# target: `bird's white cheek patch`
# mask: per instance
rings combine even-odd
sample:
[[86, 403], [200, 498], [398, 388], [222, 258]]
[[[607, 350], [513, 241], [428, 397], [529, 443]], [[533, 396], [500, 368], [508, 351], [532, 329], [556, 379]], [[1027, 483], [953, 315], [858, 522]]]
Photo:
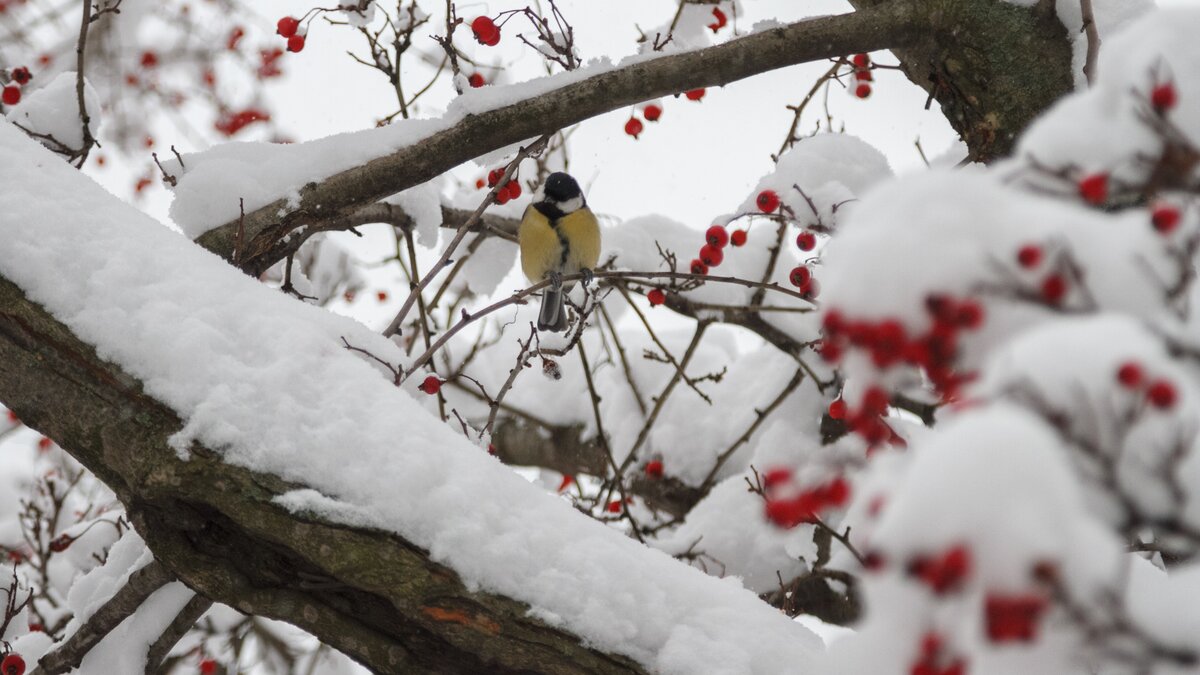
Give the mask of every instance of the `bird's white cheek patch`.
[[583, 200], [581, 196], [557, 203], [558, 208], [564, 213], [568, 214], [578, 210], [583, 207]]

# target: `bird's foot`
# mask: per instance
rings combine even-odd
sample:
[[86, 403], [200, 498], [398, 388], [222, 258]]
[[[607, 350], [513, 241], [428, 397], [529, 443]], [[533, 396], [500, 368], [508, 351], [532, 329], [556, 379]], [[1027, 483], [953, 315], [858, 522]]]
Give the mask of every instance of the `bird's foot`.
[[593, 282], [595, 277], [594, 272], [589, 268], [584, 268], [581, 270], [582, 278], [582, 283], [584, 287], [590, 286]]

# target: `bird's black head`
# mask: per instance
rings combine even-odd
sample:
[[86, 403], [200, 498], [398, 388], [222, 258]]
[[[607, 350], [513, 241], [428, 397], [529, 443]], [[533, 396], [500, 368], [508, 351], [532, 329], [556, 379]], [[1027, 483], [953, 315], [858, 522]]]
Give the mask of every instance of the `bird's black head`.
[[563, 172], [556, 172], [549, 175], [543, 187], [543, 192], [547, 201], [551, 201], [559, 203], [566, 203], [582, 196], [581, 188], [574, 178]]

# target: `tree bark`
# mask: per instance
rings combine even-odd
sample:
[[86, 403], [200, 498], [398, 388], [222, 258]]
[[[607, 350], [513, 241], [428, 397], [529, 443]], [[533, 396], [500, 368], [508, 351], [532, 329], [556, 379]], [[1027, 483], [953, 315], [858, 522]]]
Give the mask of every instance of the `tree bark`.
[[[940, 103], [944, 114], [967, 146], [969, 159], [985, 163], [1012, 153], [1018, 135], [1036, 116], [1073, 89], [1072, 52], [1068, 34], [1055, 13], [1055, 0], [1041, 0], [1032, 8], [1023, 8], [1002, 0], [924, 0], [928, 21], [925, 40], [891, 46], [907, 77]], [[904, 0], [849, 0], [859, 10], [876, 10]]]
[[0, 397], [27, 424], [54, 439], [115, 492], [160, 563], [197, 593], [250, 614], [279, 619], [297, 625], [377, 672], [598, 674], [644, 672], [630, 660], [584, 647], [578, 638], [531, 618], [526, 605], [503, 597], [467, 591], [454, 571], [431, 561], [426, 553], [393, 533], [350, 527], [288, 512], [271, 500], [294, 487], [275, 477], [228, 465], [205, 447], [193, 446], [190, 459], [181, 461], [166, 441], [183, 423], [170, 409], [144, 393], [140, 382], [105, 361], [11, 283], [0, 278]]

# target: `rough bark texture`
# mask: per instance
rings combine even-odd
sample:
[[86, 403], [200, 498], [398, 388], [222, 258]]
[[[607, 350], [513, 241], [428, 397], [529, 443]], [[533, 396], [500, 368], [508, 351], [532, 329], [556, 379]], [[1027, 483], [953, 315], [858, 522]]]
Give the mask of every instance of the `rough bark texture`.
[[[907, 77], [941, 103], [943, 113], [965, 142], [972, 160], [986, 162], [1010, 154], [1019, 133], [1040, 113], [1073, 88], [1072, 53], [1068, 36], [1055, 12], [1053, 0], [1042, 0], [1031, 10], [1000, 0], [923, 0], [927, 21], [924, 39], [892, 47]], [[895, 5], [905, 0], [849, 0], [860, 11]]]
[[140, 383], [97, 355], [11, 283], [0, 281], [0, 397], [23, 421], [54, 439], [115, 491], [161, 564], [196, 592], [247, 613], [284, 620], [301, 627], [377, 672], [496, 673], [642, 673], [633, 662], [585, 648], [575, 637], [530, 618], [525, 605], [506, 598], [467, 591], [453, 571], [430, 561], [426, 553], [394, 534], [339, 525], [295, 515], [272, 503], [273, 498], [292, 488], [278, 478], [227, 465], [205, 447], [192, 447], [190, 459], [183, 461], [168, 447], [167, 438], [183, 426], [176, 414], [144, 393]]
[[197, 241], [210, 250], [232, 260], [240, 226], [245, 228], [238, 265], [256, 277], [287, 253], [286, 235], [302, 227], [323, 227], [326, 221], [348, 219], [356, 210], [425, 181], [477, 156], [547, 133], [551, 133], [594, 116], [644, 101], [701, 87], [718, 86], [781, 67], [854, 53], [888, 48], [916, 41], [927, 22], [922, 0], [898, 0], [867, 11], [808, 20], [754, 34], [710, 48], [651, 60], [606, 72], [505, 107], [467, 117], [453, 127], [359, 167], [336, 174], [300, 189], [300, 207], [294, 208], [281, 199], [203, 234]]

